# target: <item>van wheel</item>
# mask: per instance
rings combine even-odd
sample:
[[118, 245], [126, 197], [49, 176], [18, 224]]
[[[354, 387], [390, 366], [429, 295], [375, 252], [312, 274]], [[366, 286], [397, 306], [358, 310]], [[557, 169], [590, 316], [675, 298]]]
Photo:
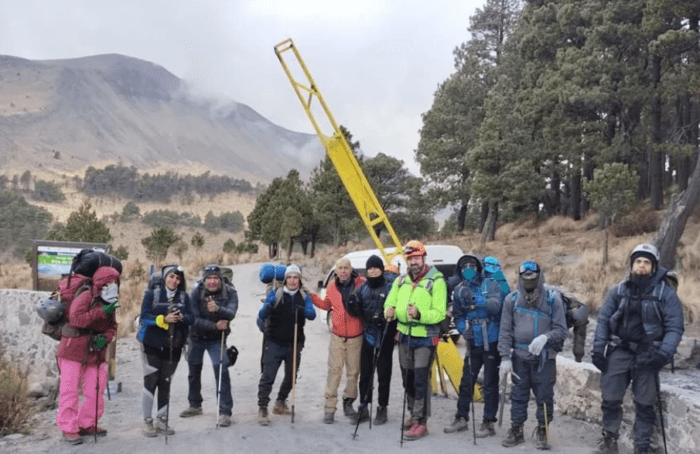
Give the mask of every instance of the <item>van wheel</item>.
[[331, 310], [330, 309], [327, 313], [326, 317], [326, 321], [329, 332], [333, 333], [332, 332], [332, 323], [333, 311]]

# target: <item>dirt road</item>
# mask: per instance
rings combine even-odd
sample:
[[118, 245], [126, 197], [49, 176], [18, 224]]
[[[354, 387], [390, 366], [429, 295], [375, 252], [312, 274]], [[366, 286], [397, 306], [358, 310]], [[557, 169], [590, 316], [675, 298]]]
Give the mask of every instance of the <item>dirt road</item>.
[[[395, 356], [388, 424], [369, 428], [366, 423], [360, 426], [357, 439], [351, 437], [354, 427], [338, 410], [334, 425], [323, 425], [323, 389], [325, 385], [328, 341], [329, 334], [324, 321], [324, 315], [319, 312], [316, 320], [306, 324], [306, 346], [303, 350], [297, 392], [295, 424], [291, 424], [289, 416], [271, 415], [271, 426], [265, 427], [257, 425], [257, 387], [259, 376], [262, 335], [256, 327], [255, 319], [265, 287], [258, 280], [259, 263], [234, 266], [234, 283], [239, 291], [240, 306], [229, 339], [240, 351], [238, 362], [231, 371], [234, 400], [233, 419], [235, 423], [231, 427], [216, 429], [216, 403], [213, 371], [207, 358], [203, 374], [204, 415], [183, 420], [178, 414], [187, 407], [187, 363], [182, 360], [173, 379], [171, 423], [176, 432], [165, 446], [165, 437], [147, 438], [142, 435], [141, 401], [142, 375], [138, 344], [133, 337], [119, 340], [117, 351], [117, 379], [122, 385], [122, 391], [106, 402], [106, 413], [99, 424], [110, 432], [95, 445], [92, 439], [79, 446], [70, 446], [60, 441], [60, 433], [55, 425], [55, 410], [38, 414], [32, 424], [33, 434], [18, 439], [0, 440], [0, 453], [48, 453], [57, 454], [82, 452], [127, 453], [214, 453], [223, 452], [259, 454], [268, 453], [353, 453], [434, 452], [453, 453], [476, 450], [482, 453], [504, 454], [534, 452], [534, 407], [529, 410], [530, 417], [525, 427], [526, 443], [510, 449], [500, 447], [509, 425], [509, 406], [505, 412], [505, 422], [496, 437], [478, 440], [475, 447], [470, 432], [447, 435], [441, 429], [451, 421], [456, 408], [456, 398], [433, 397], [431, 417], [428, 424], [430, 435], [421, 440], [399, 444], [403, 392], [397, 360]], [[599, 427], [559, 415], [551, 425], [552, 452], [575, 454], [592, 452], [600, 433]], [[476, 404], [476, 415], [479, 423], [483, 412], [482, 404]], [[271, 398], [276, 396], [282, 373], [281, 368]], [[317, 281], [308, 279], [310, 289]]]

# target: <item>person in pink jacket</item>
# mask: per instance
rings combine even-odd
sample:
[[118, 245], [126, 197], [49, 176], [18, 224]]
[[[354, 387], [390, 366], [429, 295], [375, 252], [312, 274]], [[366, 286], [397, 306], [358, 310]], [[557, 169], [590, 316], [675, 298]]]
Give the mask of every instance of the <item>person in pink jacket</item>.
[[[92, 286], [78, 294], [71, 304], [68, 313], [68, 323], [64, 326], [57, 354], [60, 373], [59, 408], [56, 419], [57, 425], [63, 434], [63, 440], [71, 444], [79, 444], [83, 442], [82, 436], [89, 435], [105, 436], [107, 431], [97, 426], [97, 421], [104, 412], [104, 391], [107, 385], [106, 347], [115, 337], [117, 326], [114, 312], [118, 303], [119, 272], [113, 268], [104, 266], [97, 269], [92, 279]], [[83, 401], [81, 406], [79, 396], [79, 388], [82, 389]]]

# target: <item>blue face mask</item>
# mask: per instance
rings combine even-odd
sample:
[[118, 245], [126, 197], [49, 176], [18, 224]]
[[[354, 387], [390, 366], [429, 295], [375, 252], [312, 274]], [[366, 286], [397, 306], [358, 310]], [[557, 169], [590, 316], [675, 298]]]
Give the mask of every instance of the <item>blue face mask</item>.
[[467, 280], [470, 281], [474, 278], [475, 278], [477, 274], [475, 270], [471, 268], [465, 268], [462, 272], [463, 277]]

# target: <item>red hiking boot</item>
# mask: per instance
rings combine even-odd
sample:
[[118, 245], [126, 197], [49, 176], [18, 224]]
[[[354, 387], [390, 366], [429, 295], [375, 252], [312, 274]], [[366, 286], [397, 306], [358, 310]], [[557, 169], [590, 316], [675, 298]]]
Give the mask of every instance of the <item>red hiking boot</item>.
[[427, 425], [423, 424], [414, 424], [409, 430], [406, 436], [406, 441], [411, 441], [416, 440], [425, 436], [428, 435]]

